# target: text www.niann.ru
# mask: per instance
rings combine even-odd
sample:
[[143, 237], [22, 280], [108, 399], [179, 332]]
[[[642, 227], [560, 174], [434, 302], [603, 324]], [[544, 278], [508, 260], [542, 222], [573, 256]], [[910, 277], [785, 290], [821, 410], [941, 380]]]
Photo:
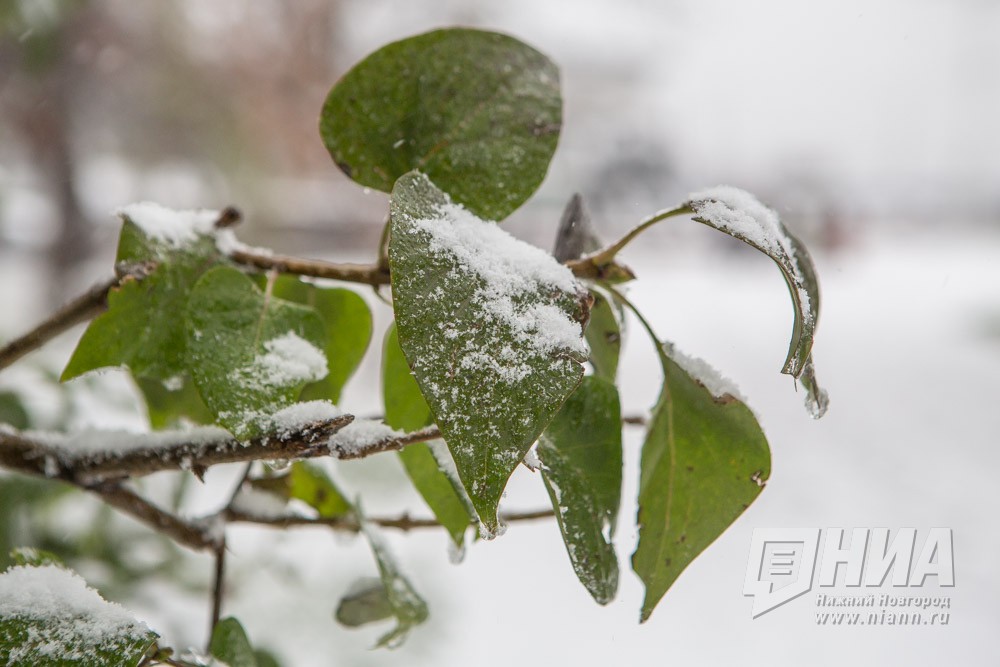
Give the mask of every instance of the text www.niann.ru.
[[816, 612], [816, 624], [826, 626], [921, 626], [936, 625], [940, 626], [949, 625], [951, 612], [922, 612], [918, 611], [898, 612], [882, 611], [878, 612]]

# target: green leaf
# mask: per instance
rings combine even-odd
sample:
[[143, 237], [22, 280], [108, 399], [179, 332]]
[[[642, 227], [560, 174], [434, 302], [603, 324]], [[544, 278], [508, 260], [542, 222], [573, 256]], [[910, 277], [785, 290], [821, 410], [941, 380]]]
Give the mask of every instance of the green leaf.
[[304, 462], [296, 462], [291, 468], [288, 476], [289, 486], [289, 497], [300, 500], [317, 510], [321, 517], [331, 518], [348, 514], [353, 511], [352, 505], [346, 499], [326, 473], [317, 466]]
[[216, 248], [214, 236], [199, 233], [192, 242], [176, 247], [170, 243], [150, 237], [126, 217], [124, 221], [119, 244], [118, 262], [130, 265], [155, 262], [155, 269], [142, 280], [126, 279], [121, 286], [110, 291], [108, 298], [108, 310], [93, 320], [84, 333], [62, 375], [63, 382], [89, 371], [106, 367], [127, 366], [136, 377], [147, 377], [167, 381], [182, 375], [186, 372], [186, 341], [183, 317], [191, 288], [206, 270], [224, 261]]
[[631, 564], [645, 585], [645, 596], [640, 621], [646, 621], [661, 598], [685, 568], [720, 535], [725, 531], [759, 494], [770, 472], [770, 454], [767, 441], [753, 413], [738, 399], [727, 393], [717, 396], [673, 359], [671, 350], [665, 346], [659, 350], [664, 372], [664, 384], [658, 401], [653, 410], [648, 433], [642, 450], [638, 516], [639, 540]]
[[229, 667], [259, 667], [254, 651], [242, 626], [235, 618], [229, 617], [218, 622], [213, 632], [209, 649], [212, 656], [222, 661]]
[[346, 627], [355, 628], [374, 622], [385, 620], [394, 616], [393, 609], [381, 579], [368, 577], [355, 581], [350, 590], [341, 600], [335, 613], [335, 617], [338, 622]]
[[621, 413], [617, 389], [613, 384], [601, 378], [591, 376], [585, 378], [580, 386], [568, 399], [540, 438], [537, 451], [542, 464], [542, 477], [556, 513], [556, 517], [573, 567], [579, 579], [599, 604], [606, 604], [613, 599], [617, 590], [619, 575], [618, 563], [612, 541], [620, 502], [622, 479]]
[[423, 34], [384, 46], [351, 69], [330, 91], [321, 114], [320, 133], [336, 165], [357, 183], [389, 193], [398, 177], [418, 168], [456, 200], [483, 218], [501, 220], [519, 207], [541, 184], [558, 141], [562, 112], [558, 69], [547, 57], [515, 39], [501, 34], [455, 27]]
[[123, 609], [104, 600], [77, 575], [59, 566], [48, 565], [39, 567], [17, 566], [0, 575], [0, 664], [39, 667], [136, 667], [158, 636]]
[[621, 329], [613, 307], [609, 300], [593, 289], [591, 293], [594, 300], [590, 313], [590, 318], [586, 328], [585, 335], [590, 351], [590, 362], [594, 370], [595, 375], [614, 383], [616, 379], [621, 345]]
[[694, 212], [694, 219], [742, 241], [769, 256], [780, 269], [789, 289], [794, 311], [793, 331], [782, 372], [801, 380], [807, 392], [806, 405], [813, 417], [821, 417], [828, 407], [827, 394], [817, 386], [811, 354], [820, 307], [820, 295], [815, 267], [804, 245], [786, 229], [775, 212], [762, 204], [751, 194], [736, 188], [721, 186], [693, 194], [687, 204]]
[[315, 308], [323, 320], [326, 332], [326, 343], [324, 350], [328, 360], [328, 374], [324, 379], [306, 386], [301, 400], [325, 399], [337, 404], [340, 398], [343, 387], [360, 365], [372, 337], [372, 319], [371, 312], [363, 298], [352, 290], [341, 288], [320, 288], [289, 275], [278, 276], [273, 287], [273, 296]]
[[187, 309], [188, 361], [191, 373], [202, 397], [219, 422], [240, 439], [246, 439], [265, 433], [271, 426], [270, 417], [274, 413], [295, 403], [305, 385], [322, 377], [326, 371], [326, 360], [321, 350], [324, 340], [323, 321], [314, 309], [285, 301], [262, 293], [247, 276], [232, 267], [217, 267], [204, 275], [192, 290]]
[[400, 345], [450, 450], [463, 483], [473, 502], [487, 536], [498, 531], [497, 507], [508, 478], [560, 406], [581, 381], [585, 351], [580, 324], [586, 319], [588, 295], [567, 270], [543, 251], [516, 240], [492, 224], [482, 222], [453, 203], [422, 174], [414, 173], [401, 178], [393, 192], [391, 204], [391, 238], [389, 248], [394, 305]]
[[280, 663], [274, 655], [268, 651], [260, 649], [256, 649], [254, 653], [257, 667], [281, 667]]
[[161, 380], [137, 377], [135, 381], [145, 400], [151, 429], [160, 430], [180, 425], [185, 421], [201, 424], [212, 424], [216, 418], [205, 405], [193, 382], [189, 376], [178, 376], [180, 387], [168, 389]]
[[39, 567], [40, 566], [52, 565], [64, 567], [64, 564], [58, 556], [48, 551], [29, 547], [20, 547], [10, 551], [10, 557], [14, 565]]
[[468, 498], [463, 499], [465, 489], [457, 488], [452, 480], [442, 469], [430, 443], [417, 443], [408, 446], [398, 453], [408, 476], [433, 513], [435, 517], [447, 531], [452, 540], [460, 550], [464, 545], [464, 536], [470, 525], [477, 518]]
[[383, 348], [382, 373], [382, 384], [385, 413], [385, 423], [393, 428], [405, 431], [416, 431], [433, 423], [433, 415], [422, 394], [399, 344], [397, 328], [394, 322], [387, 331]]
[[[397, 452], [408, 476], [437, 519], [448, 532], [455, 544], [460, 548], [464, 545], [464, 536], [472, 521], [476, 518], [462, 487], [442, 470], [429, 443], [414, 443]], [[386, 335], [383, 353], [383, 393], [385, 408], [385, 423], [394, 428], [406, 431], [418, 430], [432, 423], [433, 417], [410, 370], [398, 342], [396, 327], [392, 325]]]
[[396, 627], [391, 631], [380, 638], [376, 647], [395, 648], [402, 644], [411, 628], [424, 622], [428, 617], [429, 613], [425, 602], [417, 593], [408, 580], [401, 573], [386, 545], [373, 526], [363, 520], [361, 522], [362, 530], [370, 544], [376, 559], [384, 592], [393, 616], [396, 620]]
[[0, 391], [0, 423], [9, 425], [14, 428], [19, 430], [28, 428], [30, 424], [29, 416], [22, 403], [21, 399], [16, 393], [7, 391]]

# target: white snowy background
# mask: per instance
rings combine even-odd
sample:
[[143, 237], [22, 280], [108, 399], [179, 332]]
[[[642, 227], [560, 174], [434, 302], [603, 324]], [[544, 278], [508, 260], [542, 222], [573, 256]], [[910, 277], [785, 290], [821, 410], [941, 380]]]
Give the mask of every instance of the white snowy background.
[[[1000, 107], [1000, 4], [985, 0], [677, 2], [386, 2], [342, 2], [347, 51], [353, 61], [388, 41], [445, 24], [466, 23], [512, 33], [548, 53], [562, 68], [567, 118], [558, 155], [540, 192], [509, 224], [515, 232], [548, 247], [560, 206], [575, 189], [594, 190], [595, 223], [611, 236], [648, 212], [678, 201], [687, 191], [724, 182], [756, 191], [808, 239], [819, 270], [824, 305], [814, 352], [819, 380], [832, 396], [829, 414], [811, 421], [789, 378], [778, 374], [791, 330], [791, 307], [779, 272], [768, 260], [702, 226], [676, 221], [648, 233], [624, 257], [640, 277], [630, 292], [659, 333], [735, 380], [760, 418], [771, 443], [774, 473], [759, 500], [680, 577], [647, 624], [637, 625], [642, 586], [629, 570], [640, 433], [627, 431], [624, 499], [617, 541], [623, 571], [619, 598], [605, 609], [594, 604], [572, 574], [555, 523], [516, 524], [500, 540], [471, 547], [461, 565], [450, 564], [444, 533], [388, 534], [404, 569], [428, 600], [432, 618], [395, 652], [368, 652], [382, 628], [347, 631], [334, 623], [330, 613], [354, 577], [375, 572], [364, 542], [316, 531], [278, 532], [243, 527], [232, 529], [228, 613], [240, 617], [254, 642], [274, 650], [290, 665], [704, 664], [708, 665], [997, 664], [996, 628], [1000, 622], [1000, 526], [995, 481], [1000, 459]], [[952, 620], [947, 627], [816, 627], [811, 594], [753, 621], [742, 587], [754, 527], [856, 527], [953, 528], [956, 588], [912, 591], [953, 596]], [[39, 288], [25, 278], [35, 266], [14, 241], [31, 236], [33, 206], [5, 206], [0, 229], [0, 335], [13, 336], [41, 314]], [[209, 608], [206, 599], [158, 583], [139, 589], [130, 606], [174, 645], [202, 644]], [[369, 486], [398, 490], [365, 502], [371, 512], [423, 511], [394, 459], [336, 466], [334, 474], [349, 491]], [[106, 177], [95, 166], [90, 180], [106, 189], [89, 200], [113, 206], [154, 196], [168, 206], [219, 206], [212, 193]], [[655, 401], [659, 380], [649, 345], [633, 326], [621, 370], [625, 412], [642, 413]], [[341, 406], [362, 415], [378, 414], [377, 358], [370, 354]], [[508, 489], [508, 509], [531, 509], [547, 502], [538, 477], [519, 470]], [[614, 161], [635, 145], [654, 167], [650, 182], [612, 187], [638, 168]], [[191, 507], [225, 497], [233, 471], [211, 471]], [[237, 21], [242, 2], [230, 0], [200, 14], [206, 30]], [[3, 170], [6, 201], [31, 201], [30, 184]], [[124, 410], [93, 412], [101, 426], [142, 426]], [[365, 261], [369, 251], [330, 248], [327, 257]], [[377, 345], [390, 315], [375, 300]], [[331, 168], [312, 182], [344, 184]], [[209, 559], [196, 556], [191, 567], [207, 578]], [[104, 259], [89, 278], [101, 276], [113, 246], [113, 232]], [[1, 380], [24, 381], [12, 368]], [[282, 249], [319, 254], [316, 246]]]

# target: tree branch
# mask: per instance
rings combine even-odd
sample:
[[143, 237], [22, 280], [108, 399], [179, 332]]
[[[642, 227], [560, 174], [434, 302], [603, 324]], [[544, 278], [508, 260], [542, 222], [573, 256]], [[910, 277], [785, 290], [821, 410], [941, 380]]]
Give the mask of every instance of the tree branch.
[[[227, 463], [309, 458], [331, 454], [326, 442], [354, 419], [350, 414], [329, 420], [305, 425], [295, 432], [280, 436], [271, 434], [252, 439], [248, 444], [241, 443], [220, 429], [213, 438], [193, 438], [192, 434], [184, 432], [158, 433], [166, 442], [117, 451], [113, 450], [80, 453], [74, 452], [72, 436], [59, 436], [63, 441], [53, 445], [51, 435], [43, 439], [30, 433], [0, 430], [0, 466], [24, 473], [89, 485], [101, 480], [139, 477], [162, 471], [188, 470], [200, 476], [211, 466]], [[176, 436], [176, 441], [169, 442], [170, 436]], [[380, 441], [375, 447], [383, 447]]]
[[[257, 252], [250, 248], [239, 248], [229, 252], [228, 256], [236, 263], [262, 270], [275, 270], [281, 273], [359, 283], [376, 287], [391, 284], [391, 273], [383, 261], [371, 264], [337, 263]], [[635, 277], [630, 269], [609, 259], [601, 263], [597, 263], [592, 259], [599, 255], [590, 255], [581, 259], [568, 261], [564, 264], [579, 278], [584, 278], [625, 281]]]
[[61, 308], [29, 332], [0, 348], [0, 370], [5, 369], [27, 354], [41, 347], [60, 334], [78, 324], [85, 322], [106, 311], [110, 291], [121, 286], [129, 280], [140, 280], [150, 274], [156, 266], [151, 263], [117, 268], [118, 273], [116, 277], [103, 281]]
[[270, 270], [303, 276], [359, 283], [375, 286], [390, 284], [390, 275], [388, 270], [376, 264], [333, 263], [320, 260], [305, 259], [288, 256], [255, 252], [247, 248], [230, 251], [229, 256], [236, 263], [266, 271]]
[[[360, 532], [360, 526], [356, 518], [350, 515], [334, 517], [307, 517], [292, 515], [277, 517], [262, 517], [246, 514], [230, 508], [225, 511], [226, 521], [232, 523], [246, 523], [282, 529], [292, 527], [323, 527], [348, 532]], [[434, 519], [422, 518], [411, 518], [408, 513], [397, 517], [366, 517], [367, 522], [381, 527], [398, 529], [406, 532], [410, 530], [441, 527], [441, 523]], [[503, 514], [500, 518], [502, 522], [509, 523], [554, 518], [554, 511], [549, 509]]]
[[160, 508], [119, 483], [109, 482], [90, 487], [81, 487], [96, 494], [106, 503], [146, 524], [158, 532], [171, 538], [178, 543], [196, 550], [212, 549], [217, 551], [224, 546], [224, 538], [215, 534], [209, 522], [192, 522], [186, 521]]

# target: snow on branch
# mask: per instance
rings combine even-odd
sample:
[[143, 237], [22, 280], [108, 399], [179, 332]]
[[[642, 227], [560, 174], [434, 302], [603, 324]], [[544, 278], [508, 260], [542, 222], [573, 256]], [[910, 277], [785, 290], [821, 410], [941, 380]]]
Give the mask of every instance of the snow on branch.
[[218, 464], [259, 461], [294, 460], [327, 456], [343, 459], [355, 459], [386, 451], [398, 450], [408, 445], [441, 437], [439, 431], [433, 427], [410, 433], [394, 431], [377, 422], [358, 420], [353, 427], [344, 429], [355, 420], [353, 415], [343, 415], [324, 421], [307, 423], [294, 430], [284, 430], [279, 434], [270, 434], [241, 443], [224, 430], [214, 427], [205, 427], [184, 431], [167, 431], [144, 434], [92, 431], [74, 435], [21, 431], [0, 427], [0, 467], [23, 473], [64, 480], [83, 486], [90, 486], [105, 480], [141, 477], [155, 472], [185, 470], [200, 475], [208, 468]]

